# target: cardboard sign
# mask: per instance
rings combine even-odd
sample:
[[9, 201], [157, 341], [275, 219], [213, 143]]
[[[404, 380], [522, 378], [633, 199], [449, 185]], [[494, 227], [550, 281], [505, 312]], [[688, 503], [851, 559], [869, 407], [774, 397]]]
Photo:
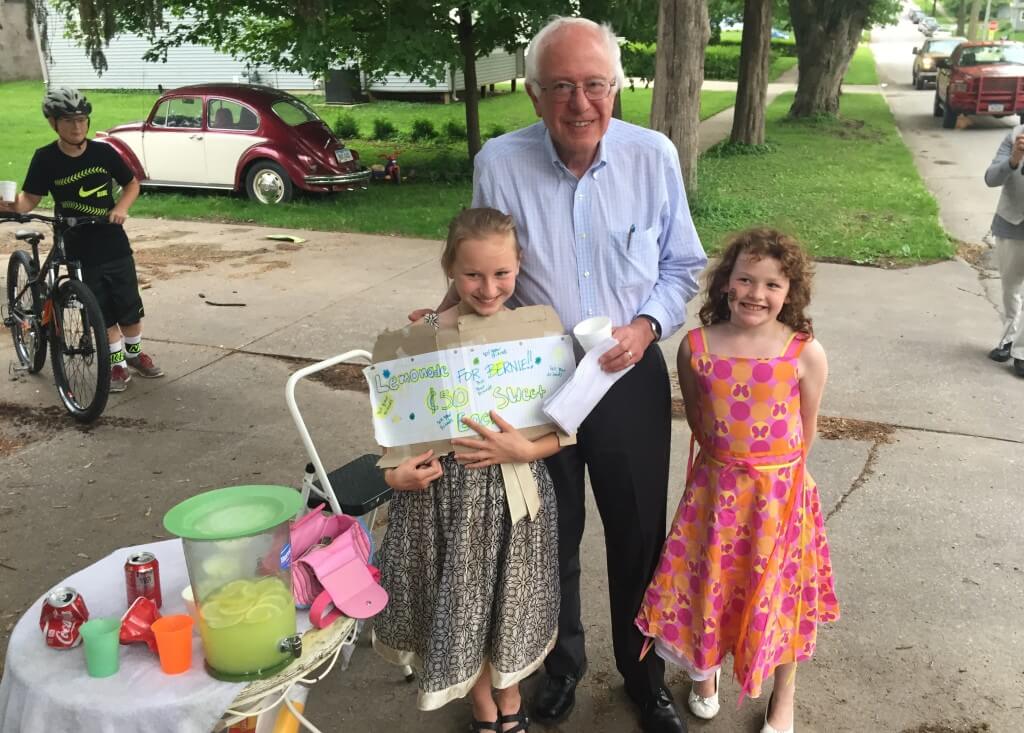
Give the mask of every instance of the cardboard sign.
[[475, 435], [474, 431], [463, 423], [464, 416], [486, 426], [492, 426], [491, 409], [517, 428], [538, 426], [550, 422], [541, 409], [543, 400], [562, 385], [573, 373], [575, 366], [572, 343], [568, 336], [561, 335], [460, 347], [375, 363], [363, 371], [370, 388], [375, 439], [379, 445], [390, 448]]
[[[555, 432], [561, 445], [575, 444], [575, 436], [564, 434], [540, 410], [543, 399], [538, 388], [549, 392], [571, 377], [575, 369], [572, 344], [554, 310], [548, 306], [532, 306], [481, 317], [460, 305], [456, 328], [437, 328], [424, 321], [380, 334], [374, 346], [371, 366], [364, 371], [370, 388], [375, 434], [385, 451], [378, 465], [383, 468], [395, 467], [405, 459], [432, 449], [437, 457], [455, 450], [450, 440], [456, 437], [472, 437], [476, 434], [461, 424], [460, 412], [479, 419], [493, 407], [530, 440]], [[512, 521], [535, 515], [540, 506], [535, 482], [527, 464], [510, 464], [501, 466]]]

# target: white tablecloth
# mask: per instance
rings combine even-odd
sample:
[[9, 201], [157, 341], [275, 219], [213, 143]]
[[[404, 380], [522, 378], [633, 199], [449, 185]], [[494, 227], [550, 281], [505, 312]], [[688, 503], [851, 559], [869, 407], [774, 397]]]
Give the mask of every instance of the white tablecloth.
[[[209, 733], [247, 683], [228, 683], [215, 680], [204, 671], [202, 646], [198, 634], [193, 637], [192, 669], [180, 675], [163, 675], [156, 656], [142, 643], [120, 646], [120, 671], [114, 676], [98, 679], [87, 676], [82, 645], [65, 651], [48, 648], [38, 625], [44, 595], [26, 611], [13, 630], [7, 650], [4, 675], [0, 684], [0, 730], [4, 733], [53, 733], [57, 731], [84, 731], [98, 733]], [[160, 564], [163, 616], [186, 612], [179, 592], [189, 583], [180, 539], [120, 549], [62, 582], [83, 594], [92, 618], [123, 615], [126, 607], [123, 564], [130, 553], [145, 550], [153, 552]]]

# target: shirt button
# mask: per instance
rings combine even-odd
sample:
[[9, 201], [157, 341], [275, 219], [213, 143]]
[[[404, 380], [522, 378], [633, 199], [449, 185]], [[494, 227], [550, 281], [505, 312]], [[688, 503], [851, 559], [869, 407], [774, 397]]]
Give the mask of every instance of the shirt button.
[[581, 239], [586, 239], [586, 233], [581, 233]]
[[587, 315], [593, 315], [593, 311], [592, 309], [588, 309], [587, 313], [589, 314]]
[[590, 273], [591, 272], [587, 271], [585, 272], [584, 273], [584, 277], [588, 278], [590, 277]]

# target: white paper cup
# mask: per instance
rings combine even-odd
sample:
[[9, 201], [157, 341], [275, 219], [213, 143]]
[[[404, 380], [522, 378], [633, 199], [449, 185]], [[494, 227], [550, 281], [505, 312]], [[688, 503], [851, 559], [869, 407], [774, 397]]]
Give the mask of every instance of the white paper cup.
[[15, 201], [16, 197], [16, 192], [17, 186], [15, 181], [0, 181], [0, 201], [10, 203]]
[[612, 337], [612, 327], [610, 318], [606, 316], [597, 316], [587, 319], [577, 324], [573, 330], [573, 334], [584, 350], [588, 351], [592, 348], [606, 339]]
[[181, 592], [181, 596], [186, 608], [188, 615], [192, 617], [193, 621], [193, 633], [198, 633], [199, 629], [200, 621], [198, 612], [191, 585], [187, 585]]

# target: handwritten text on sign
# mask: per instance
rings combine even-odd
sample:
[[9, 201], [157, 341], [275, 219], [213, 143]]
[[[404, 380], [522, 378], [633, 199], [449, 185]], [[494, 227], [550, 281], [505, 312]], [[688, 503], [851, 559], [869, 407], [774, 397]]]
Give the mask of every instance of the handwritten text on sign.
[[556, 336], [461, 347], [380, 362], [363, 370], [370, 387], [376, 441], [382, 446], [392, 447], [450, 439], [472, 433], [461, 420], [466, 417], [488, 426], [494, 426], [488, 412], [494, 410], [515, 427], [525, 428], [550, 422], [540, 409], [544, 398], [572, 376], [576, 365], [569, 336]]

